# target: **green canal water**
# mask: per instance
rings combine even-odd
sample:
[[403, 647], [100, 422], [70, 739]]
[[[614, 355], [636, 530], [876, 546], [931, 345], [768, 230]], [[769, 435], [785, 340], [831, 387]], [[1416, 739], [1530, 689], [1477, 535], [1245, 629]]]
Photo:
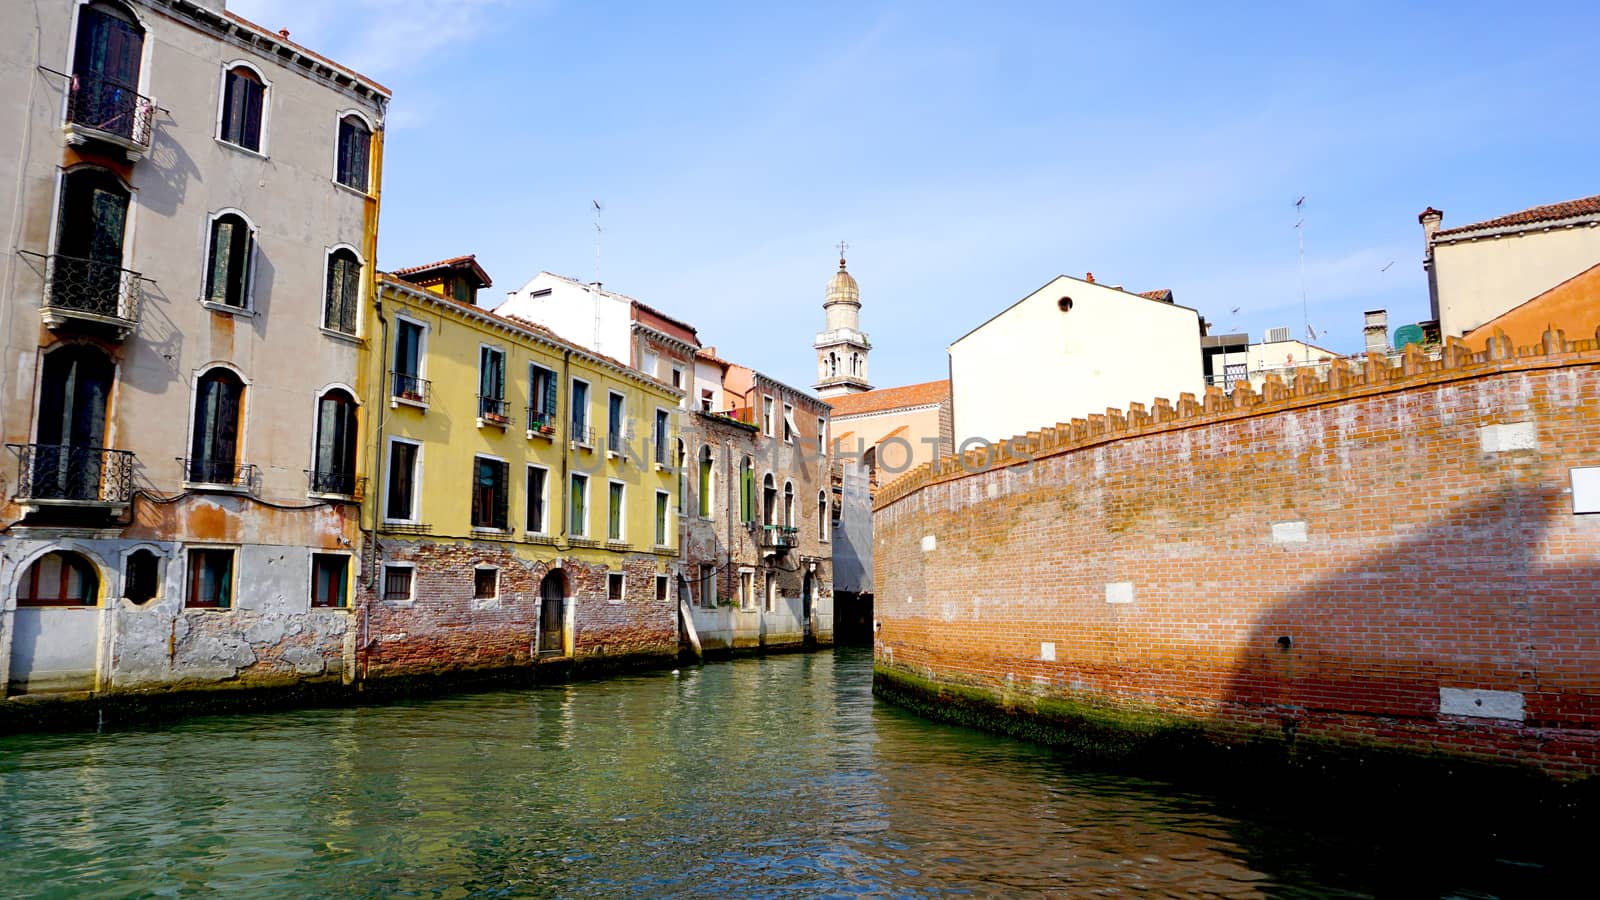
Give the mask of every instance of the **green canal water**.
[[206, 717], [158, 728], [0, 738], [0, 896], [473, 897], [564, 896], [1071, 895], [1094, 894], [1270, 896], [1370, 895], [1483, 896], [1553, 895], [1565, 881], [1549, 862], [1501, 852], [1495, 836], [1456, 822], [1436, 823], [1431, 834], [1389, 827], [1390, 811], [1376, 809], [1336, 827], [1294, 808], [1294, 797], [1275, 810], [1153, 780], [1092, 771], [1040, 747], [920, 720], [872, 700], [866, 650], [746, 660], [616, 680], [437, 698], [383, 706]]

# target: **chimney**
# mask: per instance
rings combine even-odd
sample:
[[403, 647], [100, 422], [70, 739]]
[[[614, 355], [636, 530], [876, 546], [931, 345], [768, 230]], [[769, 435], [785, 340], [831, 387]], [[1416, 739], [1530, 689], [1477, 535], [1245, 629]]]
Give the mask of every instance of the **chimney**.
[[1387, 353], [1389, 349], [1389, 341], [1386, 309], [1366, 311], [1364, 315], [1364, 328], [1365, 348], [1366, 352]]
[[1418, 219], [1424, 230], [1425, 248], [1423, 267], [1427, 275], [1430, 298], [1430, 310], [1433, 320], [1440, 320], [1440, 307], [1436, 274], [1434, 270], [1434, 239], [1442, 221], [1442, 212], [1430, 206], [1418, 215]]
[[280, 29], [278, 33], [283, 40], [288, 40], [290, 36], [290, 30], [286, 29]]
[[1092, 272], [1087, 272], [1085, 279], [1088, 283], [1095, 283], [1095, 278]]

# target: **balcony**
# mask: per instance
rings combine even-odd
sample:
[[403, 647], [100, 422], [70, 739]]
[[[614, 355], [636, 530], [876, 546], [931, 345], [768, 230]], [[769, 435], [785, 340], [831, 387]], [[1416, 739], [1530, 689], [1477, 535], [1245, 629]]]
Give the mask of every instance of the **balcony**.
[[478, 400], [478, 414], [476, 423], [478, 428], [489, 426], [505, 429], [510, 426], [511, 420], [508, 404], [504, 398], [498, 398], [479, 395]]
[[431, 403], [431, 382], [414, 374], [392, 371], [390, 375], [391, 383], [391, 408], [404, 404], [425, 408]]
[[571, 425], [569, 434], [570, 449], [592, 451], [595, 441], [595, 434], [594, 429], [578, 425]]
[[527, 420], [526, 436], [530, 439], [537, 437], [548, 439], [553, 439], [557, 424], [554, 415], [536, 407], [526, 408]]
[[307, 470], [309, 494], [320, 498], [358, 503], [363, 497], [366, 478], [356, 476], [351, 472]]
[[65, 129], [70, 144], [86, 144], [93, 141], [108, 144], [121, 150], [130, 161], [138, 162], [152, 145], [154, 102], [125, 85], [98, 75], [73, 75], [70, 84]]
[[760, 541], [762, 550], [769, 550], [779, 552], [786, 552], [798, 545], [798, 528], [793, 526], [763, 525]]
[[135, 455], [130, 451], [66, 445], [7, 444], [19, 459], [15, 498], [29, 513], [44, 507], [97, 507], [120, 513], [128, 506], [133, 490], [133, 474]]
[[206, 460], [191, 458], [182, 458], [185, 488], [201, 490], [213, 490], [240, 493], [250, 492], [256, 483], [257, 471], [254, 465], [222, 460]]
[[128, 337], [138, 324], [141, 274], [109, 263], [59, 255], [47, 256], [41, 319], [53, 332], [77, 323], [98, 326], [113, 332], [119, 340]]

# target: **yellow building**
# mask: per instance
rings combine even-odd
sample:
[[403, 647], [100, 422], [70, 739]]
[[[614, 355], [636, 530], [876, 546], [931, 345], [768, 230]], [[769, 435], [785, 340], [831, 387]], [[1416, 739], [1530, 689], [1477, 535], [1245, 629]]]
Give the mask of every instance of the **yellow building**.
[[369, 452], [374, 480], [363, 510], [368, 539], [360, 592], [367, 616], [361, 643], [365, 670], [390, 674], [513, 666], [539, 658], [637, 660], [674, 656], [678, 645], [678, 607], [671, 587], [677, 577], [677, 477], [669, 466], [681, 392], [607, 357], [583, 349], [540, 326], [494, 314], [476, 305], [477, 291], [491, 282], [470, 255], [382, 275], [368, 333], [374, 336], [368, 384], [382, 387], [367, 401], [379, 423]]

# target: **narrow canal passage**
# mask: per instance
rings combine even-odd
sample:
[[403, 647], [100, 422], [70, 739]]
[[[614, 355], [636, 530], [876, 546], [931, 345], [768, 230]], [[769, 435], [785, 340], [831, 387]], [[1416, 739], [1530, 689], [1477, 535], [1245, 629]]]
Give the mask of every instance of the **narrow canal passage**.
[[866, 650], [723, 663], [668, 674], [360, 708], [202, 718], [159, 729], [0, 738], [0, 896], [132, 896], [220, 891], [235, 896], [759, 896], [875, 893], [896, 895], [1126, 892], [1255, 896], [1335, 892], [1483, 896], [1543, 891], [1560, 882], [1534, 860], [1497, 858], [1462, 845], [1452, 857], [1387, 844], [1357, 830], [1311, 832], [1293, 822], [1315, 816], [1251, 818], [1224, 801], [1153, 781], [1085, 772], [1060, 755], [1026, 744], [918, 720], [872, 700]]

